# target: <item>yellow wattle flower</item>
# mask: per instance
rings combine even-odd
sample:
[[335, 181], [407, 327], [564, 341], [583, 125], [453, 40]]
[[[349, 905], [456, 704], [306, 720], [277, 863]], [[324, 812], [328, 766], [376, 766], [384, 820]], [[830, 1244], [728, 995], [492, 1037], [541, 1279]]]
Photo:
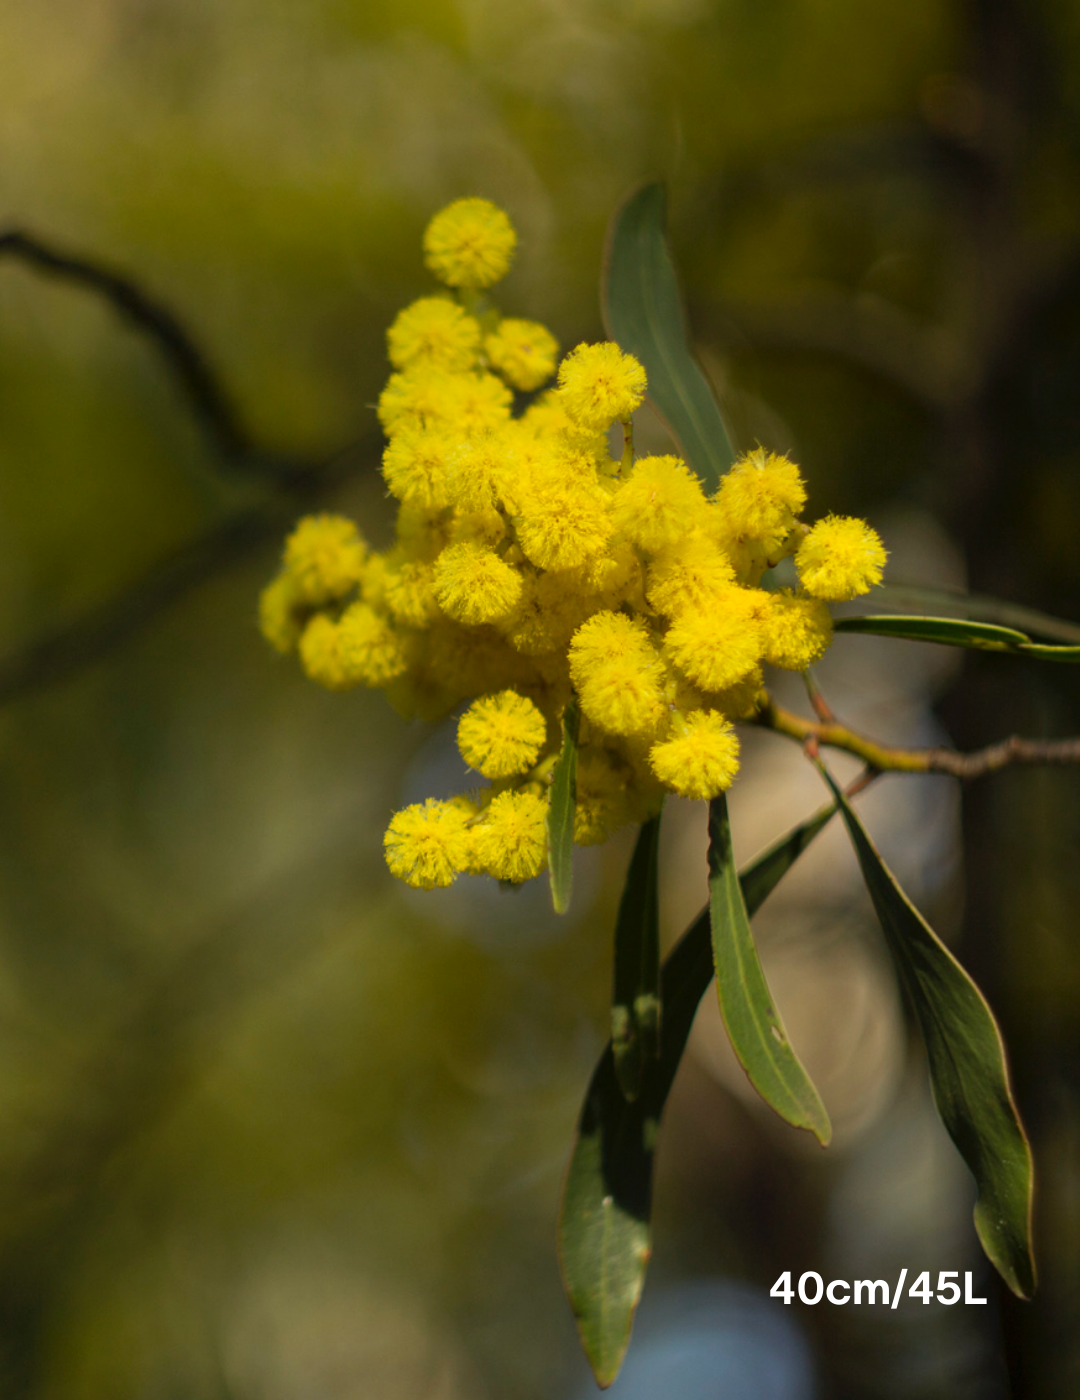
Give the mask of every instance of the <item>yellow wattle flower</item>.
[[[611, 458], [607, 429], [635, 412], [645, 391], [645, 370], [616, 344], [579, 345], [560, 364], [557, 387], [516, 412], [514, 389], [532, 393], [553, 371], [558, 346], [544, 326], [499, 314], [470, 296], [506, 270], [515, 239], [508, 219], [484, 200], [458, 201], [433, 219], [424, 242], [428, 264], [463, 296], [421, 296], [400, 313], [387, 333], [392, 371], [377, 406], [388, 439], [381, 470], [398, 509], [392, 548], [372, 554], [351, 520], [327, 514], [302, 519], [286, 543], [284, 568], [259, 597], [260, 626], [271, 647], [296, 652], [307, 675], [329, 689], [380, 686], [400, 715], [434, 721], [462, 707], [457, 736], [463, 758], [494, 786], [450, 801], [416, 804], [395, 815], [385, 837], [387, 864], [396, 876], [422, 889], [448, 884], [462, 871], [519, 883], [546, 866], [546, 792], [560, 747], [561, 718], [575, 697], [581, 713], [574, 833], [578, 844], [592, 844], [659, 811], [665, 791], [704, 800], [726, 789], [738, 770], [738, 744], [731, 722], [751, 717], [762, 702], [764, 664], [802, 670], [822, 656], [833, 633], [826, 600], [853, 596], [878, 581], [885, 556], [878, 536], [861, 521], [828, 517], [808, 531], [797, 522], [807, 494], [798, 467], [760, 448], [735, 463], [712, 500], [678, 457]], [[757, 588], [765, 570], [796, 550], [801, 589], [772, 593]]]
[[625, 353], [613, 342], [581, 344], [562, 361], [558, 374], [559, 397], [566, 414], [579, 429], [586, 432], [599, 432], [617, 420], [628, 420], [643, 401], [646, 385], [645, 370], [633, 356]]
[[424, 297], [400, 311], [387, 332], [388, 355], [392, 365], [400, 371], [415, 366], [428, 366], [450, 371], [468, 371], [475, 366], [481, 343], [481, 331], [479, 323], [454, 302], [444, 297]]
[[830, 644], [833, 633], [832, 618], [825, 603], [817, 599], [797, 596], [788, 589], [771, 595], [771, 606], [763, 623], [764, 659], [769, 665], [800, 672], [821, 659]]
[[881, 582], [887, 555], [879, 536], [867, 523], [856, 518], [829, 515], [815, 524], [802, 542], [796, 555], [796, 564], [801, 585], [814, 597], [831, 601], [845, 601], [859, 596]]
[[727, 789], [737, 774], [739, 763], [739, 742], [732, 725], [721, 713], [699, 710], [676, 718], [671, 736], [650, 749], [650, 762], [653, 770], [664, 786], [682, 796], [693, 799], [711, 799]]
[[399, 546], [389, 555], [382, 585], [384, 602], [394, 620], [403, 626], [419, 629], [425, 627], [438, 615], [439, 607], [435, 591], [435, 566], [425, 560], [408, 557]]
[[729, 558], [710, 537], [701, 531], [691, 530], [681, 541], [658, 553], [648, 563], [646, 577], [646, 595], [649, 605], [664, 616], [671, 617], [683, 612], [707, 610], [719, 596], [727, 592], [735, 582], [735, 574]]
[[717, 494], [717, 504], [730, 529], [737, 535], [761, 541], [786, 536], [806, 502], [806, 491], [798, 467], [787, 458], [759, 448], [737, 461], [724, 476]]
[[643, 661], [635, 656], [608, 661], [595, 667], [578, 691], [582, 713], [604, 733], [627, 737], [650, 737], [663, 727], [668, 714], [664, 696], [664, 673], [659, 659]]
[[540, 569], [560, 571], [572, 569], [587, 563], [602, 551], [610, 538], [613, 528], [607, 497], [598, 485], [561, 478], [557, 472], [539, 469], [518, 496], [518, 510], [514, 522], [519, 544], [524, 556]]
[[423, 244], [426, 266], [445, 284], [453, 288], [484, 289], [499, 281], [508, 271], [517, 243], [517, 236], [507, 215], [493, 203], [483, 198], [472, 197], [456, 200], [434, 216], [424, 233]]
[[466, 542], [452, 545], [441, 554], [435, 567], [434, 580], [434, 595], [443, 612], [458, 622], [473, 625], [495, 622], [507, 617], [515, 611], [522, 593], [522, 580], [519, 572], [492, 551], [477, 543]]
[[558, 353], [558, 342], [547, 328], [536, 322], [514, 318], [504, 318], [495, 331], [484, 339], [484, 350], [493, 369], [504, 377], [514, 388], [524, 391], [535, 391], [554, 375]]
[[284, 544], [284, 566], [303, 602], [313, 606], [320, 606], [343, 597], [360, 581], [367, 553], [367, 547], [354, 522], [341, 515], [323, 514], [302, 518]]
[[473, 829], [473, 860], [477, 869], [498, 879], [517, 883], [540, 874], [547, 864], [547, 843], [546, 822], [548, 803], [545, 799], [530, 791], [506, 791], [494, 797]]
[[706, 613], [686, 612], [676, 617], [665, 637], [664, 650], [683, 675], [706, 691], [719, 691], [738, 684], [755, 668], [762, 655], [763, 639], [758, 616], [758, 601], [752, 596], [753, 590], [731, 588], [714, 609]]
[[382, 465], [383, 477], [390, 492], [404, 503], [427, 510], [440, 510], [449, 504], [448, 484], [449, 470], [448, 463], [457, 446], [455, 437], [448, 430], [426, 429], [414, 424], [401, 428], [389, 442], [383, 454]]
[[415, 888], [428, 889], [447, 886], [470, 864], [472, 840], [468, 826], [469, 811], [457, 801], [441, 802], [429, 798], [422, 804], [413, 804], [395, 814], [384, 836], [384, 846], [387, 862], [392, 874]]
[[677, 544], [694, 530], [703, 519], [706, 503], [700, 481], [679, 458], [672, 456], [653, 456], [639, 459], [613, 498], [612, 515], [615, 527], [631, 541], [647, 552], [653, 553]]
[[492, 695], [483, 696], [472, 704], [460, 720], [457, 733], [459, 749], [467, 764], [489, 779], [503, 779], [528, 772], [536, 762], [547, 738], [547, 724], [541, 712], [532, 701], [511, 689]]

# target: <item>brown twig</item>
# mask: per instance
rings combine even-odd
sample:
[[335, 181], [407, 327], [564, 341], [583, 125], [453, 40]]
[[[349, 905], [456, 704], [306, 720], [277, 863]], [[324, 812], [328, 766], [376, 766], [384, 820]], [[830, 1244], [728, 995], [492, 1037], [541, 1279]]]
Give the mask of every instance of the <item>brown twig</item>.
[[774, 703], [770, 698], [755, 717], [754, 723], [807, 745], [821, 745], [853, 753], [876, 772], [942, 773], [967, 781], [1016, 765], [1059, 765], [1080, 764], [1080, 738], [1053, 740], [1026, 739], [1014, 736], [972, 753], [962, 753], [942, 747], [917, 749], [885, 745], [859, 734], [839, 721], [820, 721], [808, 720]]

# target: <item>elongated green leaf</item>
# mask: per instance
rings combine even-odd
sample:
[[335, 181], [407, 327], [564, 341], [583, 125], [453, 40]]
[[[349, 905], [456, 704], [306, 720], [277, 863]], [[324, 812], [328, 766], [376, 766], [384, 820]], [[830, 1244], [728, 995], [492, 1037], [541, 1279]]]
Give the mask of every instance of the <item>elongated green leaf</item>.
[[1031, 1241], [1032, 1167], [1029, 1147], [1010, 1090], [1004, 1049], [998, 1027], [981, 992], [904, 894], [830, 774], [818, 764], [843, 814], [868, 888], [902, 982], [912, 1002], [924, 1036], [934, 1096], [941, 1119], [976, 1180], [978, 1197], [974, 1212], [975, 1228], [988, 1258], [1014, 1292], [1028, 1298], [1036, 1285]]
[[1021, 653], [1040, 659], [1075, 664], [1080, 663], [1080, 646], [1072, 645], [1040, 644], [1032, 642], [1017, 648]]
[[652, 182], [635, 192], [616, 213], [609, 236], [604, 278], [603, 307], [608, 334], [626, 351], [635, 355], [646, 369], [649, 399], [669, 428], [688, 463], [712, 492], [736, 457], [711, 389], [689, 348], [681, 298], [665, 232], [665, 193], [663, 185]]
[[554, 768], [547, 820], [549, 874], [554, 910], [565, 914], [570, 904], [572, 881], [572, 863], [576, 794], [576, 777], [579, 713], [576, 700], [570, 700], [563, 717], [563, 746]]
[[924, 585], [897, 583], [884, 583], [873, 588], [867, 597], [867, 602], [893, 608], [899, 612], [951, 616], [986, 622], [1021, 631], [1035, 638], [1063, 643], [1080, 644], [1080, 624], [1061, 619], [1022, 605], [991, 597]]
[[789, 1124], [812, 1131], [824, 1146], [831, 1140], [831, 1124], [817, 1091], [790, 1044], [768, 988], [756, 950], [740, 882], [735, 869], [726, 799], [723, 793], [709, 804], [709, 868], [711, 931], [720, 1010], [735, 1054], [757, 1092]]
[[902, 615], [867, 615], [837, 619], [834, 626], [836, 632], [867, 633], [985, 650], [1010, 651], [1029, 642], [1029, 638], [1022, 632], [992, 624], [961, 619]]
[[1047, 644], [1034, 642], [1024, 633], [1011, 628], [964, 619], [890, 614], [853, 616], [835, 620], [834, 631], [839, 632], [875, 634], [977, 649], [1027, 655], [1040, 659], [1080, 665], [1080, 645]]
[[[650, 1253], [650, 1223], [653, 1153], [658, 1127], [696, 1012], [714, 974], [708, 908], [693, 923], [664, 962], [661, 975], [663, 1038], [659, 1059], [645, 1064], [639, 1098], [628, 1103], [616, 1078], [612, 1047], [609, 1042], [591, 1078], [564, 1184], [559, 1221], [559, 1254], [563, 1283], [575, 1315], [581, 1342], [601, 1388], [614, 1381], [625, 1353]], [[739, 877], [748, 910], [755, 912], [837, 809], [831, 804], [802, 823], [758, 857]]]
[[658, 882], [657, 864], [660, 826], [660, 815], [642, 824], [630, 865], [618, 912], [615, 937], [612, 1018], [612, 1042], [616, 1076], [625, 1097], [631, 1102], [638, 1097], [645, 1061], [658, 1058], [660, 1040], [660, 976]]

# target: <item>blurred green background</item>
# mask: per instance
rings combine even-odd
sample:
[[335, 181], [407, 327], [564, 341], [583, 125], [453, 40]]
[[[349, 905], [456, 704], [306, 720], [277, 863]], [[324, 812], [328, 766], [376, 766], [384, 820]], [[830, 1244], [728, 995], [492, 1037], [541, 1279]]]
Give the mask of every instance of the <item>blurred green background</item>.
[[[556, 921], [540, 889], [507, 895], [477, 882], [419, 897], [392, 883], [381, 861], [381, 831], [396, 805], [459, 782], [451, 732], [403, 725], [376, 694], [325, 694], [269, 653], [255, 633], [255, 600], [292, 518], [314, 502], [353, 513], [378, 543], [388, 532], [373, 405], [386, 373], [383, 332], [398, 307], [428, 289], [418, 242], [432, 211], [463, 193], [490, 196], [512, 213], [522, 244], [501, 305], [550, 324], [564, 346], [601, 335], [597, 288], [605, 225], [638, 180], [664, 177], [695, 340], [741, 443], [792, 451], [808, 476], [812, 510], [867, 514], [891, 547], [890, 579], [964, 585], [1080, 619], [1080, 15], [1076, 0], [914, 0], [882, 7], [841, 0], [373, 0], [6, 0], [0, 15], [0, 228], [21, 228], [127, 273], [178, 315], [204, 350], [261, 448], [331, 469], [283, 490], [262, 458], [237, 472], [200, 430], [154, 349], [89, 292], [5, 258], [0, 264], [0, 939], [0, 1394], [72, 1400], [478, 1400], [590, 1394], [553, 1258], [556, 1197], [578, 1104], [605, 1033], [612, 915], [628, 847], [619, 841], [581, 863], [575, 913]], [[1006, 1297], [981, 1265], [970, 1223], [971, 1185], [929, 1110], [924, 1076], [844, 841], [833, 831], [760, 921], [765, 958], [785, 1016], [839, 1128], [827, 1155], [750, 1103], [707, 999], [664, 1126], [653, 1267], [630, 1365], [613, 1393], [630, 1397], [1073, 1397], [1080, 1392], [1080, 775], [1066, 769], [1005, 773], [967, 789], [891, 777], [867, 797], [866, 818], [911, 890], [984, 987], [1001, 1020], [1037, 1158], [1041, 1293], [1032, 1305]], [[976, 746], [1009, 733], [1065, 735], [1080, 729], [1080, 691], [1067, 669], [850, 637], [836, 643], [821, 678], [840, 713], [884, 738]], [[900, 1268], [973, 1270], [986, 1308], [785, 1309], [762, 1294], [782, 1270], [893, 1279]], [[783, 739], [752, 735], [732, 810], [743, 855], [816, 805], [819, 785]], [[704, 811], [672, 803], [663, 898], [668, 938], [704, 900]]]

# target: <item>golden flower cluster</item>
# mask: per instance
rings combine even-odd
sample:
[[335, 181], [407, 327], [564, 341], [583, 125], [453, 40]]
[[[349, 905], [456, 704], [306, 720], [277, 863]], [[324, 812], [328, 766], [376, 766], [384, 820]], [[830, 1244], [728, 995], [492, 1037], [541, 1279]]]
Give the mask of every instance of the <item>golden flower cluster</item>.
[[[389, 869], [409, 884], [430, 889], [471, 871], [518, 883], [545, 869], [547, 796], [567, 705], [576, 696], [580, 717], [574, 840], [591, 845], [658, 810], [666, 792], [707, 799], [729, 787], [739, 767], [734, 722], [754, 713], [766, 664], [801, 671], [821, 657], [833, 633], [827, 601], [854, 597], [879, 581], [885, 556], [878, 536], [862, 520], [828, 517], [809, 528], [799, 522], [807, 492], [793, 462], [759, 449], [733, 465], [712, 497], [678, 456], [612, 457], [607, 431], [620, 422], [626, 432], [647, 388], [643, 366], [612, 343], [579, 345], [559, 363], [556, 386], [535, 395], [556, 374], [557, 341], [541, 324], [501, 316], [477, 296], [506, 272], [517, 240], [506, 214], [484, 200], [467, 199], [436, 214], [423, 240], [429, 267], [453, 292], [423, 297], [399, 313], [387, 335], [392, 372], [377, 407], [387, 438], [382, 475], [399, 504], [395, 541], [386, 551], [371, 551], [352, 521], [329, 514], [302, 519], [286, 543], [282, 570], [261, 595], [261, 630], [280, 652], [297, 652], [308, 677], [329, 688], [380, 687], [402, 715], [435, 720], [465, 705], [457, 730], [461, 754], [489, 785], [446, 802], [429, 800], [396, 813], [384, 838]], [[759, 586], [765, 570], [794, 554], [800, 588], [772, 592]]]

